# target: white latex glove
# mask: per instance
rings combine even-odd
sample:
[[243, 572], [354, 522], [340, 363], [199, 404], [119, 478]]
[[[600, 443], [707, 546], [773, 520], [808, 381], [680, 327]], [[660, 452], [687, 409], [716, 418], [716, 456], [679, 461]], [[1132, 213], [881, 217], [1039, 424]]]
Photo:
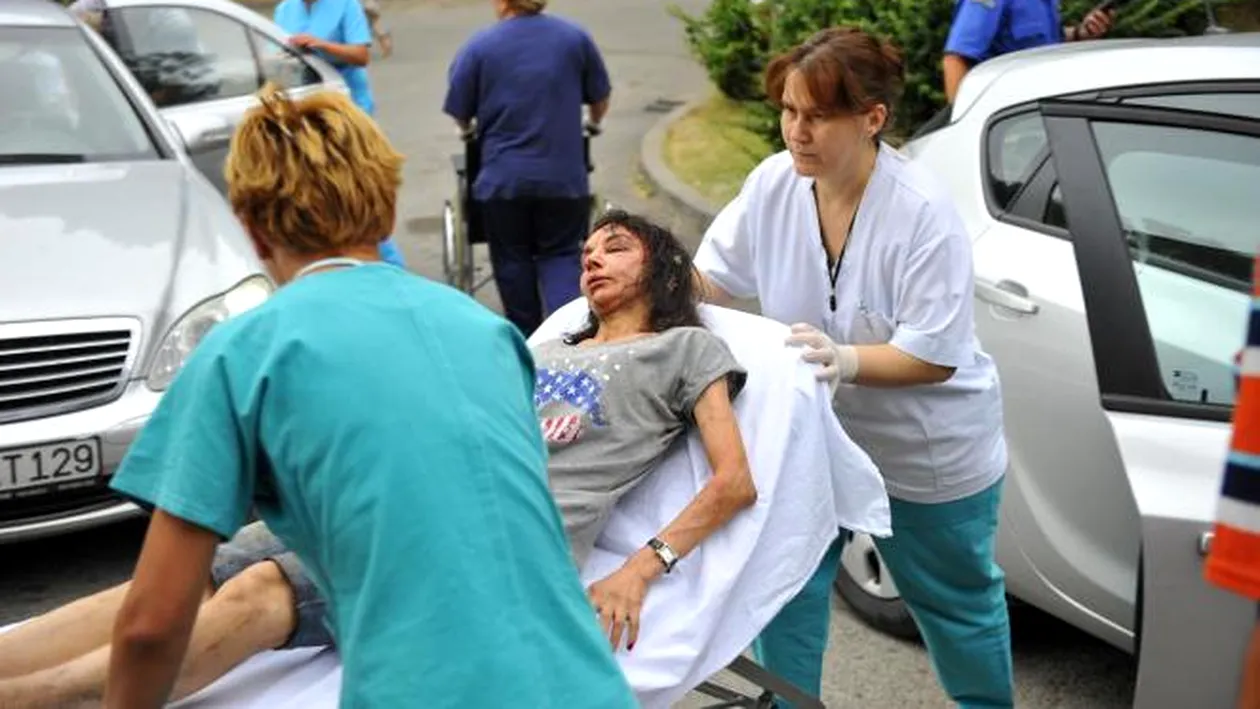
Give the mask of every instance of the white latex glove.
[[791, 326], [791, 333], [785, 343], [791, 346], [806, 346], [806, 350], [802, 355], [802, 359], [807, 362], [821, 365], [815, 376], [819, 380], [826, 381], [833, 397], [841, 383], [851, 383], [856, 377], [858, 369], [858, 358], [856, 350], [851, 346], [837, 344], [824, 333], [812, 325], [798, 323]]

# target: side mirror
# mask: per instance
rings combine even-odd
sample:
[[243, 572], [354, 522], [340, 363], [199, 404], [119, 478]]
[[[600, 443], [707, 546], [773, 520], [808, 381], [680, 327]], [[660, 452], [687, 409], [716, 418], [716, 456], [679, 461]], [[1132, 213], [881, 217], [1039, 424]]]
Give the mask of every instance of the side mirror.
[[195, 153], [228, 146], [234, 131], [233, 126], [224, 118], [214, 115], [188, 113], [167, 117], [168, 122], [179, 136], [187, 152]]

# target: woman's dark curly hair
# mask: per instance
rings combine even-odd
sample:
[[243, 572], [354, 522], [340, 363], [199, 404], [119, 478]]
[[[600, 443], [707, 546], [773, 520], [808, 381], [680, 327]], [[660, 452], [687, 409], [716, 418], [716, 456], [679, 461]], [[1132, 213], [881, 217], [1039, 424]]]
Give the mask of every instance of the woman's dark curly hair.
[[[690, 254], [670, 231], [648, 219], [619, 210], [609, 210], [598, 219], [590, 232], [594, 233], [607, 226], [619, 227], [638, 238], [646, 252], [643, 276], [643, 292], [649, 300], [649, 329], [658, 333], [674, 327], [703, 326], [698, 313], [699, 294], [694, 277], [694, 268]], [[564, 338], [566, 344], [573, 345], [595, 336], [599, 328], [599, 320], [592, 310], [584, 327], [580, 330]]]

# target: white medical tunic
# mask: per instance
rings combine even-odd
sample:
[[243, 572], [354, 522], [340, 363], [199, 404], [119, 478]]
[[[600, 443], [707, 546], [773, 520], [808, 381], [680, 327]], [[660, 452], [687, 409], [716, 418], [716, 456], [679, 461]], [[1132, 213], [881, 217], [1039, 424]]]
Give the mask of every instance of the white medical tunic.
[[972, 244], [947, 194], [927, 171], [883, 145], [856, 215], [835, 283], [835, 309], [831, 308], [832, 284], [812, 189], [814, 179], [798, 175], [787, 151], [768, 157], [748, 176], [739, 195], [721, 211], [709, 228], [695, 257], [696, 266], [727, 293], [740, 298], [758, 297], [764, 315], [785, 323], [805, 322], [819, 327], [838, 343], [854, 345], [890, 344], [912, 356], [957, 371], [945, 383], [897, 388], [880, 388], [841, 384], [835, 400], [836, 413], [850, 435], [880, 467], [890, 496], [917, 503], [949, 502], [982, 491], [1002, 477], [1007, 465], [999, 381], [993, 361], [981, 348], [974, 334]]

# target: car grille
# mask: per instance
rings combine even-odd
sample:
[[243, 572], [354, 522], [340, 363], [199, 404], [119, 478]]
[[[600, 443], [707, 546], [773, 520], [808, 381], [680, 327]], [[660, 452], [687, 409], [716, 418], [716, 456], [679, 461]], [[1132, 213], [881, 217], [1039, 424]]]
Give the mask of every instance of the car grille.
[[38, 327], [26, 325], [0, 326], [0, 423], [65, 413], [103, 403], [119, 395], [126, 381], [137, 334], [130, 321], [87, 321], [64, 323], [41, 323]]
[[122, 502], [123, 498], [109, 488], [105, 482], [84, 489], [65, 491], [10, 500], [0, 501], [0, 527], [18, 523], [27, 524], [69, 515], [86, 513]]

